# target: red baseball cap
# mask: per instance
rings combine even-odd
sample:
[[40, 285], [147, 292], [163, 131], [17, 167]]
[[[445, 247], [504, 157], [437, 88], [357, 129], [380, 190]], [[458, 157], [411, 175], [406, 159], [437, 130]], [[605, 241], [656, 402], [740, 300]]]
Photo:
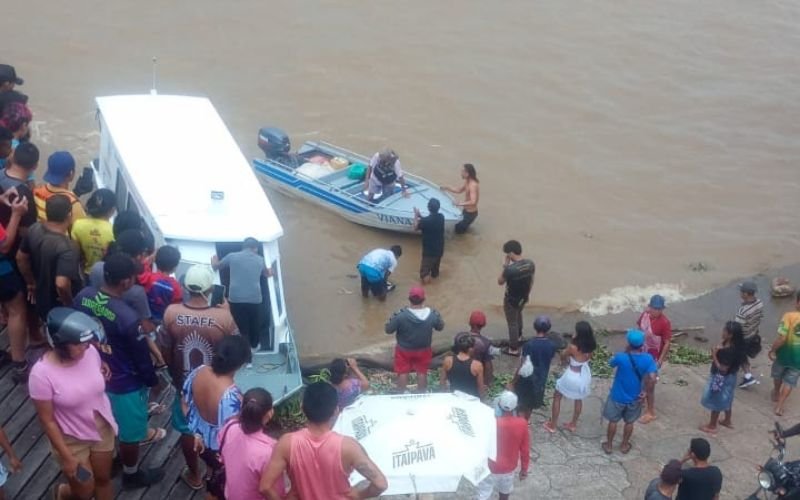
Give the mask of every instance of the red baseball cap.
[[487, 321], [485, 314], [481, 311], [477, 310], [471, 313], [469, 320], [469, 325], [472, 326], [483, 327], [486, 325]]
[[415, 286], [410, 289], [409, 294], [409, 298], [415, 298], [423, 300], [425, 300], [425, 292], [423, 288], [419, 286]]

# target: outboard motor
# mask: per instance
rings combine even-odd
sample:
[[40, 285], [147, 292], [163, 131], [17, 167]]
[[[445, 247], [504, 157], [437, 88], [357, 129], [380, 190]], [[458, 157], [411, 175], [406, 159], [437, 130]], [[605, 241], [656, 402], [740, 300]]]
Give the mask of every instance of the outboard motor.
[[280, 161], [285, 160], [288, 156], [291, 149], [291, 144], [288, 135], [281, 129], [274, 127], [264, 127], [259, 130], [258, 139], [258, 146], [265, 154], [267, 159], [274, 159]]

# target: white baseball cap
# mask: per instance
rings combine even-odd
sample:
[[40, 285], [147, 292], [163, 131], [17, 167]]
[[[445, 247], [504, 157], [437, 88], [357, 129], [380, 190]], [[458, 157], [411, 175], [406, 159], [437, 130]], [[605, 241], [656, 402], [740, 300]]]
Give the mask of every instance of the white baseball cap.
[[212, 288], [214, 279], [214, 274], [212, 270], [209, 266], [200, 264], [195, 264], [187, 270], [184, 280], [184, 285], [190, 292], [199, 293], [206, 292]]
[[510, 412], [515, 410], [517, 406], [518, 402], [518, 398], [516, 394], [510, 391], [506, 390], [499, 395], [498, 401], [498, 406], [504, 411]]

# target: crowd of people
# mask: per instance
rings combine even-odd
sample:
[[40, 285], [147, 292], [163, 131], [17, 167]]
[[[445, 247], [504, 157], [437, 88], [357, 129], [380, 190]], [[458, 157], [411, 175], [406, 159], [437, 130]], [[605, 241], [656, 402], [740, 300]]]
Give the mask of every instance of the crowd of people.
[[[371, 387], [354, 359], [335, 359], [330, 368], [330, 382], [308, 384], [301, 399], [307, 427], [275, 439], [264, 431], [274, 413], [272, 395], [259, 387], [243, 393], [234, 382], [237, 371], [251, 362], [253, 352], [270, 348], [263, 283], [271, 274], [253, 238], [244, 239], [239, 250], [211, 260], [210, 265], [193, 265], [179, 278], [180, 250], [168, 245], [157, 246], [144, 220], [134, 211], [117, 212], [115, 192], [86, 185], [86, 176], [77, 177], [75, 160], [67, 150], [50, 154], [42, 183], [35, 179], [40, 154], [29, 133], [32, 116], [27, 97], [14, 88], [23, 83], [11, 65], [0, 66], [0, 308], [8, 336], [13, 381], [26, 385], [43, 430], [66, 480], [55, 489], [55, 499], [113, 498], [112, 467], [116, 453], [122, 466], [122, 488], [142, 488], [163, 480], [164, 469], [140, 467], [141, 448], [163, 440], [167, 429], [150, 426], [150, 416], [169, 410], [158, 402], [158, 394], [170, 386], [177, 392], [170, 413], [186, 465], [180, 477], [193, 491], [205, 488], [210, 498], [233, 499], [284, 498], [289, 492], [303, 499], [362, 498], [377, 496], [388, 487], [386, 478], [356, 441], [331, 431], [338, 413]], [[535, 317], [532, 337], [524, 340], [524, 311], [532, 292], [536, 268], [515, 239], [501, 246], [505, 259], [496, 283], [504, 288], [503, 306], [508, 332], [507, 346], [500, 352], [482, 332], [488, 320], [482, 311], [472, 311], [465, 330], [454, 337], [452, 350], [441, 363], [438, 390], [463, 392], [497, 407], [497, 457], [488, 464], [491, 474], [478, 486], [478, 498], [510, 497], [517, 469], [521, 480], [530, 472], [530, 412], [545, 405], [545, 387], [555, 358], [566, 367], [556, 382], [550, 417], [542, 428], [556, 433], [563, 398], [574, 400], [572, 419], [561, 427], [574, 433], [593, 384], [590, 363], [598, 345], [590, 323], [578, 321], [571, 342], [562, 346], [548, 316]], [[630, 452], [635, 422], [646, 424], [657, 418], [655, 390], [659, 368], [669, 361], [672, 330], [663, 296], [655, 295], [626, 337], [627, 347], [609, 360], [616, 373], [601, 414], [609, 422], [601, 450], [611, 455], [619, 421], [623, 422], [619, 452]], [[732, 427], [734, 391], [756, 383], [748, 361], [761, 351], [760, 322], [764, 313], [755, 282], [745, 282], [740, 287], [742, 301], [735, 317], [724, 326], [701, 401], [711, 414], [701, 431], [715, 435], [719, 426]], [[441, 313], [428, 304], [424, 286], [411, 287], [407, 306], [390, 315], [384, 330], [395, 337], [394, 363], [397, 391], [408, 391], [411, 372], [416, 375], [415, 391], [425, 392], [433, 358], [433, 337], [446, 326]], [[711, 499], [719, 497], [723, 475], [709, 463], [710, 444], [696, 437], [683, 460], [671, 461], [647, 487], [646, 499]], [[771, 348], [774, 412], [780, 416], [800, 373], [800, 294], [796, 311], [785, 314]], [[437, 199], [430, 199], [427, 217], [416, 211], [414, 225], [422, 234], [421, 285], [439, 277], [444, 248], [444, 226]], [[362, 294], [383, 300], [394, 287], [388, 280], [404, 251], [398, 245], [369, 251], [358, 263]], [[374, 156], [366, 184], [371, 195], [381, 194], [384, 184], [403, 179], [398, 157], [390, 151]], [[474, 165], [464, 164], [462, 188], [445, 190], [465, 194], [464, 219], [456, 232], [464, 233], [477, 216], [478, 182]], [[495, 401], [489, 401], [488, 390], [495, 378], [493, 359], [501, 354], [520, 358], [512, 380]], [[1, 428], [0, 441], [12, 473], [24, 467]], [[213, 298], [217, 269], [229, 276], [228, 299]], [[367, 480], [367, 486], [351, 487], [348, 478], [355, 469]], [[8, 473], [0, 464], [0, 487]]]

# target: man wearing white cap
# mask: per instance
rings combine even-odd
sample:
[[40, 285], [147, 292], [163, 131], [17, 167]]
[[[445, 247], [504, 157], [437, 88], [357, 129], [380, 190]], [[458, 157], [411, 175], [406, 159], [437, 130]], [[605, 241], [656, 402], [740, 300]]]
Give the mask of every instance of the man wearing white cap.
[[194, 449], [194, 435], [189, 429], [181, 407], [179, 395], [186, 375], [199, 365], [211, 363], [216, 345], [226, 336], [240, 333], [227, 305], [211, 305], [211, 293], [214, 283], [214, 273], [208, 265], [194, 265], [188, 269], [184, 279], [184, 287], [190, 297], [181, 303], [169, 305], [164, 313], [160, 342], [162, 353], [177, 391], [172, 413], [172, 426], [181, 433], [181, 445], [188, 468], [181, 477], [191, 489], [200, 490], [203, 486], [198, 466], [198, 457]]
[[489, 468], [492, 473], [478, 485], [478, 499], [483, 500], [488, 500], [496, 489], [498, 491], [500, 500], [508, 500], [514, 486], [514, 473], [519, 462], [520, 466], [519, 479], [523, 480], [527, 477], [530, 458], [530, 437], [527, 419], [513, 415], [518, 403], [517, 395], [510, 391], [505, 391], [498, 397], [498, 407], [502, 413], [497, 419], [497, 452], [496, 461], [489, 460]]

